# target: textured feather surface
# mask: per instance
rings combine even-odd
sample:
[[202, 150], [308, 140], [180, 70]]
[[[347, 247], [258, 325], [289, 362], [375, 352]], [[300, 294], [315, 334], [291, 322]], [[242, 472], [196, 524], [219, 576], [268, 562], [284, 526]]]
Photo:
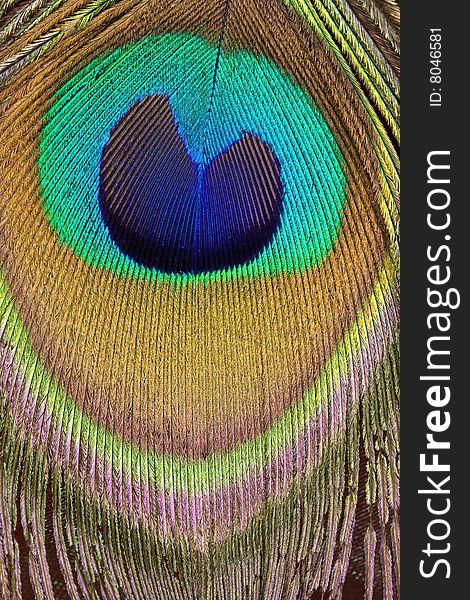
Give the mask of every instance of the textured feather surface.
[[182, 0], [174, 2], [123, 0], [3, 0], [0, 11], [0, 598], [118, 598], [290, 600], [298, 599], [391, 600], [398, 598], [398, 158], [398, 5], [392, 0]]

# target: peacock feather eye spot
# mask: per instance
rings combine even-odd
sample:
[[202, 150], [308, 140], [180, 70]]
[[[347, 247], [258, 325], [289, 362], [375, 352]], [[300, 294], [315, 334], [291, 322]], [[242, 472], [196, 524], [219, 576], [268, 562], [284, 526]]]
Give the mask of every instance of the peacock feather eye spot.
[[10, 598], [224, 598], [248, 600], [398, 598], [398, 295], [398, 82], [397, 0], [359, 2], [311, 2], [292, 0], [77, 1], [10, 0], [0, 27], [6, 43], [0, 67], [0, 486], [0, 595]]
[[[268, 59], [243, 49], [218, 54], [217, 48], [198, 36], [171, 33], [151, 36], [96, 57], [61, 86], [45, 116], [40, 141], [39, 168], [44, 214], [62, 242], [89, 265], [115, 272], [133, 273], [136, 277], [168, 275], [198, 278], [210, 273], [218, 277], [224, 271], [235, 278], [241, 268], [259, 276], [305, 269], [322, 262], [334, 246], [342, 221], [347, 193], [344, 157], [322, 112], [296, 81]], [[213, 75], [208, 66], [218, 63], [216, 92], [212, 92]], [[302, 114], [301, 119], [290, 119], [289, 106]]]
[[112, 128], [109, 139], [103, 149], [100, 164], [99, 203], [102, 216], [112, 238], [123, 253], [146, 267], [168, 273], [199, 273], [233, 267], [251, 260], [269, 243], [278, 227], [282, 208], [282, 187], [279, 163], [267, 143], [263, 143], [257, 135], [246, 133], [206, 164], [198, 162], [190, 156], [179, 130], [168, 98], [161, 94], [149, 95], [133, 104]]

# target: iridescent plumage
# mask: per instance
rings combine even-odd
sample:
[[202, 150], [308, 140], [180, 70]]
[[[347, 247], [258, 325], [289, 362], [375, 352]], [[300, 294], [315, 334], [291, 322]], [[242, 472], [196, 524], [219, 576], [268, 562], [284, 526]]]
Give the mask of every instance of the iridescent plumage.
[[0, 333], [0, 594], [7, 598], [317, 599], [398, 598], [398, 249], [398, 12], [395, 2], [287, 0], [69, 2], [55, 2], [6, 3], [0, 25], [0, 166]]

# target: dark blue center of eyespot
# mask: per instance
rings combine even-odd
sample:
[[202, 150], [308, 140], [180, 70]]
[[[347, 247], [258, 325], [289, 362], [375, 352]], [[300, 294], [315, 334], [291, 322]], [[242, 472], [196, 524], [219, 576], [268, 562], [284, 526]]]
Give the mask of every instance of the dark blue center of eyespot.
[[248, 132], [204, 167], [192, 160], [180, 135], [167, 97], [155, 94], [136, 102], [112, 128], [109, 139], [103, 150], [100, 166], [99, 203], [104, 221], [114, 241], [125, 254], [147, 267], [170, 273], [197, 273], [212, 271], [242, 264], [255, 257], [271, 240], [279, 224], [282, 208], [282, 189], [279, 164], [268, 145]]

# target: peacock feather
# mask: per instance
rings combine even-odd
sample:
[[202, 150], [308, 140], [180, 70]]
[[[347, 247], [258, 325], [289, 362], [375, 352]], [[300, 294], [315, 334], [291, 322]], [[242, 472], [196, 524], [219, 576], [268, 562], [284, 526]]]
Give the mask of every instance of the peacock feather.
[[0, 8], [0, 595], [1, 599], [321, 600], [392, 600], [398, 598], [398, 157], [398, 6], [391, 0], [2, 0]]

